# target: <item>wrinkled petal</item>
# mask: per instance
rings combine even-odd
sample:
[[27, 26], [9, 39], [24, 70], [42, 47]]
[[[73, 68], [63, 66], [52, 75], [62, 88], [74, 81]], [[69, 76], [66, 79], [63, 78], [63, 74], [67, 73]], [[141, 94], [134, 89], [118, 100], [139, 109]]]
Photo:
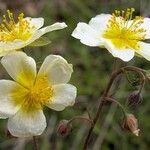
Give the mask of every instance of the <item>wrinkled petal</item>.
[[70, 84], [57, 84], [59, 85], [54, 85], [54, 95], [47, 105], [48, 107], [57, 111], [63, 111], [61, 110], [66, 109], [64, 108], [68, 106], [72, 106], [74, 105], [77, 92], [77, 91], [76, 87]]
[[11, 53], [5, 56], [1, 59], [1, 62], [3, 66], [11, 77], [16, 81], [25, 87], [30, 87], [32, 86], [36, 76], [36, 64], [33, 58], [30, 57], [25, 54], [26, 53], [20, 52], [15, 52]]
[[67, 26], [64, 22], [60, 23], [59, 22], [55, 23], [49, 26], [45, 27], [39, 30], [43, 32], [41, 33], [44, 34], [48, 32], [54, 31], [55, 30], [59, 30], [67, 27]]
[[89, 25], [85, 23], [78, 23], [77, 27], [75, 29], [72, 34], [73, 37], [81, 40], [80, 41], [80, 42], [86, 45], [91, 46], [99, 46], [103, 44], [103, 42], [101, 38], [100, 37], [100, 33], [94, 29]]
[[150, 44], [142, 42], [140, 42], [140, 49], [135, 52], [139, 54], [142, 56], [149, 61], [150, 61]]
[[20, 89], [24, 88], [22, 87], [18, 84], [15, 82], [8, 80], [0, 80], [0, 118], [7, 118], [12, 116], [13, 115], [20, 109], [22, 102], [16, 103], [15, 102], [13, 98], [12, 97], [12, 91], [14, 87], [18, 87], [16, 88]]
[[8, 129], [10, 133], [14, 136], [19, 137], [27, 137], [41, 135], [44, 130], [46, 127], [46, 119], [43, 113], [43, 111], [38, 111], [29, 113], [25, 113], [21, 111], [18, 111], [13, 117], [9, 118], [8, 123]]
[[73, 65], [69, 64], [68, 63], [63, 57], [56, 55], [50, 55], [46, 57], [39, 71], [38, 75], [45, 74], [43, 75], [48, 75], [49, 80], [51, 84], [55, 84], [66, 83], [70, 80], [71, 75], [73, 71], [72, 66]]
[[37, 30], [41, 28], [44, 24], [44, 18], [40, 17], [41, 18], [36, 18], [26, 17], [25, 20], [28, 20], [30, 24], [30, 26], [35, 28], [35, 30]]
[[150, 39], [150, 18], [144, 18], [144, 22], [145, 23], [141, 24], [140, 28], [142, 28], [146, 30], [146, 37], [144, 38], [149, 39]]
[[90, 26], [100, 34], [98, 35], [103, 34], [107, 27], [108, 23], [108, 22], [111, 18], [112, 16], [109, 14], [99, 14], [101, 15], [97, 15], [97, 16], [92, 18], [89, 23]]
[[119, 58], [124, 61], [130, 61], [134, 56], [134, 50], [130, 49], [121, 49], [114, 47], [114, 46], [110, 40], [106, 40], [104, 46], [105, 44], [105, 48], [115, 57]]

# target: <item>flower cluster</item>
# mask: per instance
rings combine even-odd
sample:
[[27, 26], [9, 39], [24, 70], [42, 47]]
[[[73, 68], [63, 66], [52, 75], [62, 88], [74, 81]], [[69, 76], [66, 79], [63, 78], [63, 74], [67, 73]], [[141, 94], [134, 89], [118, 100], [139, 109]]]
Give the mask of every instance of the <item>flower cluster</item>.
[[[0, 56], [2, 57], [1, 62], [2, 65], [14, 81], [4, 79], [0, 81], [0, 118], [4, 119], [8, 118], [8, 130], [13, 136], [20, 137], [25, 137], [41, 135], [46, 127], [46, 119], [43, 112], [43, 108], [46, 106], [57, 111], [62, 111], [68, 106], [74, 106], [77, 91], [76, 87], [68, 83], [71, 77], [73, 70], [72, 65], [67, 62], [63, 57], [56, 55], [52, 55], [47, 56], [38, 72], [37, 72], [35, 60], [20, 50], [37, 42], [43, 35], [49, 32], [67, 27], [65, 23], [60, 23], [58, 22], [49, 26], [42, 28], [44, 22], [44, 18], [38, 18], [24, 17], [23, 13], [19, 14], [17, 20], [15, 20], [12, 13], [8, 10], [6, 15], [3, 16], [3, 20], [0, 26]], [[128, 61], [132, 59], [135, 54], [141, 56], [150, 61], [150, 44], [143, 41], [150, 38], [150, 19], [139, 16], [133, 17], [134, 8], [132, 8], [125, 11], [120, 11], [116, 10], [112, 15], [108, 14], [100, 14], [90, 20], [89, 25], [80, 21], [72, 34], [72, 36], [80, 40], [85, 45], [96, 47], [105, 48], [115, 57], [117, 57], [124, 61]], [[130, 114], [124, 119], [123, 127], [129, 130], [136, 135], [138, 135], [139, 131], [136, 118]], [[58, 127], [58, 131], [62, 136], [66, 136], [71, 130], [68, 126], [67, 122], [63, 120]], [[130, 102], [134, 98], [130, 96]]]
[[42, 28], [44, 22], [44, 18], [32, 18], [28, 17], [24, 18], [24, 14], [22, 12], [18, 17], [18, 21], [16, 22], [13, 17], [13, 15], [8, 9], [7, 16], [3, 15], [3, 22], [0, 27], [0, 56], [5, 56], [1, 59], [1, 63], [11, 77], [15, 81], [7, 80], [0, 80], [0, 118], [4, 119], [8, 117], [8, 129], [10, 133], [14, 136], [19, 137], [24, 137], [40, 135], [46, 127], [46, 119], [43, 113], [43, 108], [46, 106], [57, 111], [62, 111], [66, 106], [71, 106], [75, 103], [76, 93], [76, 87], [68, 83], [71, 77], [72, 71], [73, 73], [72, 65], [67, 62], [63, 57], [56, 55], [50, 55], [46, 57], [40, 69], [37, 74], [35, 60], [19, 50], [24, 47], [27, 46], [38, 39], [43, 35], [48, 32], [49, 32], [67, 27], [66, 23], [56, 23], [50, 26]]

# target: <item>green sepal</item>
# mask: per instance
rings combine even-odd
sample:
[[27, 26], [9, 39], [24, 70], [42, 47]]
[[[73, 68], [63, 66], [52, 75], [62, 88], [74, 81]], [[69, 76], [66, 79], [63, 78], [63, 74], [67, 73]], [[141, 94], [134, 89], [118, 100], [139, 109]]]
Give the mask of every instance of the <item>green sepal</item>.
[[40, 37], [40, 38], [36, 40], [27, 46], [34, 47], [39, 47], [47, 45], [51, 43], [51, 42], [48, 38], [44, 37]]

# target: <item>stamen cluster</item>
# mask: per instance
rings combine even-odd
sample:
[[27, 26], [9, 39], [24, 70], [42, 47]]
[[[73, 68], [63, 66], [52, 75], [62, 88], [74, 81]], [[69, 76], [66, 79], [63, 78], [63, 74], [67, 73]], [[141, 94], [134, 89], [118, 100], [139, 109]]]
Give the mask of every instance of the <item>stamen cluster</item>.
[[7, 11], [7, 15], [3, 15], [3, 21], [0, 26], [0, 41], [5, 42], [14, 41], [15, 39], [26, 40], [31, 36], [33, 31], [35, 27], [30, 25], [30, 19], [28, 19], [28, 20], [24, 18], [24, 14], [23, 13], [19, 14], [18, 18], [18, 22], [15, 22], [13, 15], [13, 13], [11, 13], [8, 9]]
[[111, 19], [108, 21], [107, 28], [104, 34], [103, 35], [104, 38], [110, 39], [117, 48], [132, 48], [136, 50], [138, 50], [140, 47], [141, 46], [137, 43], [140, 41], [145, 40], [146, 32], [146, 30], [140, 27], [143, 22], [144, 22], [144, 18], [140, 16], [136, 16], [133, 20], [131, 20], [133, 17], [133, 12], [136, 11], [132, 8], [130, 9], [125, 10], [127, 11], [120, 11], [116, 10], [114, 14], [113, 12]]

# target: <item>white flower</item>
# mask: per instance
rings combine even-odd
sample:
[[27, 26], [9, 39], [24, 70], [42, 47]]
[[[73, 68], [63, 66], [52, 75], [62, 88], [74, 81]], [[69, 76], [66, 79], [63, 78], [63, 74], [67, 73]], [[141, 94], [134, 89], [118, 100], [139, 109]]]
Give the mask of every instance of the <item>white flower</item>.
[[68, 26], [64, 23], [59, 23], [59, 22], [49, 26], [42, 28], [40, 27], [42, 27], [44, 23], [44, 19], [42, 18], [32, 18], [28, 17], [24, 18], [24, 14], [22, 13], [18, 16], [18, 20], [17, 24], [14, 20], [13, 15], [8, 9], [7, 14], [8, 12], [8, 16], [7, 18], [4, 14], [3, 18], [3, 22], [0, 26], [0, 56], [3, 56], [10, 52], [15, 50], [20, 49], [30, 44], [48, 32], [65, 28]]
[[150, 39], [150, 18], [146, 18], [138, 16], [134, 18], [136, 19], [131, 20], [134, 10], [133, 8], [129, 9], [125, 10], [127, 11], [118, 11], [116, 10], [112, 15], [106, 14], [102, 14], [98, 15], [90, 20], [89, 24], [84, 23], [80, 22], [75, 29], [72, 34], [72, 36], [78, 39], [80, 39], [81, 43], [85, 44], [86, 45], [96, 47], [96, 46], [101, 47], [105, 47], [114, 57], [118, 57], [124, 61], [128, 61], [130, 60], [134, 57], [134, 53], [142, 56], [148, 60], [150, 61], [150, 44], [143, 42], [146, 39]]
[[75, 103], [76, 93], [76, 87], [68, 83], [69, 80], [73, 71], [72, 69], [72, 65], [67, 63], [65, 59], [60, 56], [56, 55], [51, 55], [47, 56], [40, 69], [38, 73], [36, 71], [36, 64], [33, 58], [29, 57], [23, 52], [12, 52], [2, 58], [1, 62], [4, 67], [9, 74], [15, 81], [7, 80], [0, 80], [0, 118], [4, 119], [8, 117], [8, 129], [12, 135], [19, 137], [25, 137], [39, 135], [43, 132], [46, 127], [46, 121], [45, 117], [43, 113], [43, 107], [46, 106], [57, 111], [62, 111], [66, 106], [71, 106]]

